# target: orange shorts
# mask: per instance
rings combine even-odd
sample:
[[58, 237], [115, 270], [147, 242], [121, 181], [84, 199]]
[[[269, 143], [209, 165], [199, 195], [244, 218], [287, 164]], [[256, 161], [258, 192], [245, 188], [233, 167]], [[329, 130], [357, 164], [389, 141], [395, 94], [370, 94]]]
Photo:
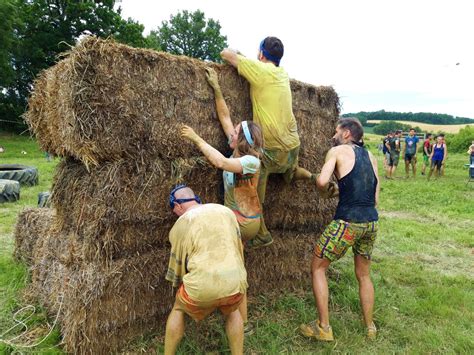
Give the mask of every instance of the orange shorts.
[[238, 309], [243, 300], [244, 294], [240, 293], [219, 299], [208, 302], [201, 302], [192, 300], [187, 293], [182, 283], [176, 294], [174, 309], [181, 311], [187, 314], [196, 321], [199, 321], [204, 319], [213, 312], [217, 308], [225, 315], [227, 315]]

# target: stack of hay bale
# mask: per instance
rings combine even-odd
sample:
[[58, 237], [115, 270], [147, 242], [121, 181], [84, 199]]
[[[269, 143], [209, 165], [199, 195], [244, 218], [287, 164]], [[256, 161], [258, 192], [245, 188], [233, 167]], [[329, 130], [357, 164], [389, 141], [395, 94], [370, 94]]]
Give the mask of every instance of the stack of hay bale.
[[[253, 117], [247, 84], [231, 67], [153, 51], [133, 48], [94, 38], [87, 38], [75, 47], [64, 59], [43, 73], [36, 82], [26, 119], [44, 151], [63, 157], [55, 174], [51, 198], [53, 209], [27, 210], [20, 216], [16, 232], [16, 256], [29, 264], [32, 274], [31, 291], [52, 315], [58, 313], [66, 352], [106, 352], [118, 349], [133, 337], [161, 326], [174, 298], [173, 291], [164, 278], [167, 266], [169, 249], [168, 233], [175, 219], [167, 205], [168, 193], [175, 183], [186, 182], [206, 202], [221, 202], [220, 189], [221, 173], [209, 165], [193, 145], [179, 138], [179, 124], [188, 124], [209, 143], [222, 151], [227, 150], [226, 141], [217, 118], [213, 93], [205, 78], [205, 66], [212, 66], [217, 72], [234, 123]], [[251, 294], [283, 291], [309, 285], [309, 261], [314, 237], [334, 214], [335, 200], [320, 200], [315, 187], [303, 182], [288, 187], [277, 177], [269, 181], [265, 213], [267, 226], [274, 231], [275, 244], [267, 248], [248, 252], [246, 258]], [[301, 138], [300, 165], [314, 172], [320, 171], [339, 113], [338, 96], [331, 87], [315, 87], [292, 80], [293, 104]]]

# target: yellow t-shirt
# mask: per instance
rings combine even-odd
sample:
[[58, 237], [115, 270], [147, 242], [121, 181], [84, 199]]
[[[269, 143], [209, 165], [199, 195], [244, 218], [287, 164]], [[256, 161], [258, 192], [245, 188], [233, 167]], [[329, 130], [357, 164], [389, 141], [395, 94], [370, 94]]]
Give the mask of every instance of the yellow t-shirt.
[[253, 119], [262, 129], [265, 142], [264, 143], [264, 149], [289, 151], [299, 146], [300, 142], [297, 130], [297, 126], [292, 107], [292, 97], [288, 75], [283, 69], [272, 64], [249, 59], [243, 56], [239, 56], [238, 70], [239, 74], [246, 78], [250, 85], [250, 93], [253, 110]]
[[245, 293], [248, 286], [247, 281], [247, 275], [244, 265], [243, 248], [240, 236], [239, 226], [233, 212], [227, 207], [217, 204], [205, 204], [188, 211], [178, 219], [170, 232], [169, 237], [172, 246], [168, 270], [166, 277], [176, 288], [182, 282], [187, 293], [192, 300], [203, 302], [208, 302], [240, 293]]

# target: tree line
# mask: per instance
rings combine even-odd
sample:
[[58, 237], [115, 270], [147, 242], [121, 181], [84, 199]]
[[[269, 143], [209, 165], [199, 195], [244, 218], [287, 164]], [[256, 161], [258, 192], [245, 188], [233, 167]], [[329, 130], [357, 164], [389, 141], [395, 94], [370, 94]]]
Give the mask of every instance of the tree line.
[[463, 124], [468, 123], [466, 124], [474, 123], [474, 119], [463, 117], [456, 117], [448, 114], [428, 113], [424, 112], [418, 113], [414, 113], [410, 112], [406, 113], [402, 112], [388, 112], [384, 110], [379, 110], [381, 111], [369, 112], [362, 111], [357, 113], [348, 113], [341, 115], [344, 117], [357, 117], [363, 125], [368, 126], [367, 121], [373, 120], [390, 121], [411, 121], [424, 123], [444, 125]]
[[130, 18], [124, 19], [121, 14], [121, 8], [116, 5], [120, 1], [110, 0], [95, 1], [81, 0], [0, 0], [0, 82], [0, 131], [22, 131], [27, 128], [21, 117], [27, 107], [27, 102], [35, 77], [43, 70], [55, 64], [59, 54], [70, 49], [82, 35], [93, 35], [103, 38], [112, 38], [117, 41], [134, 47], [149, 48], [211, 61], [220, 61], [219, 52], [227, 46], [227, 38], [220, 33], [221, 27], [218, 20], [206, 19], [202, 11], [198, 10], [194, 12], [183, 11], [171, 16], [169, 21], [164, 21], [146, 36], [143, 35], [144, 26]]

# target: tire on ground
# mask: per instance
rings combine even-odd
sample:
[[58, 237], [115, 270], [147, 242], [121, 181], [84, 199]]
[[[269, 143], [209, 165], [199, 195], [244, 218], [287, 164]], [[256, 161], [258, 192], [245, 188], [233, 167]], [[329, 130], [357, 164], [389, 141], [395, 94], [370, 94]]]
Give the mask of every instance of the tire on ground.
[[18, 164], [0, 164], [0, 179], [14, 180], [19, 182], [21, 185], [32, 186], [38, 184], [38, 171], [36, 167], [32, 167]]
[[20, 183], [17, 181], [2, 179], [0, 179], [0, 203], [9, 202], [13, 202], [19, 200], [20, 196]]
[[50, 197], [50, 192], [40, 192], [38, 195], [38, 207], [42, 208], [47, 207], [45, 208], [49, 208], [51, 204]]

